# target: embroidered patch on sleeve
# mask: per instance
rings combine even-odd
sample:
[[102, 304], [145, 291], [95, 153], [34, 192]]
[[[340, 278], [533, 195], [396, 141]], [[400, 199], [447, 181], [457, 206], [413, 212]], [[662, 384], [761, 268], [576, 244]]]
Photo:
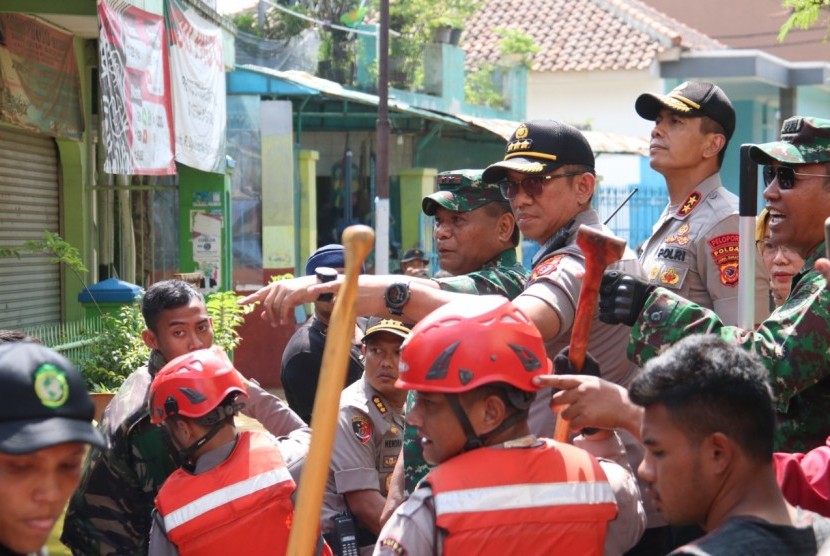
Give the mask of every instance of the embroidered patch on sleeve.
[[739, 238], [739, 234], [724, 234], [708, 240], [708, 243], [712, 249], [711, 254], [718, 268], [720, 273], [719, 277], [722, 284], [732, 287], [736, 287], [738, 282]]
[[352, 418], [352, 427], [355, 437], [363, 444], [367, 443], [371, 438], [373, 430], [371, 422], [365, 416], [356, 416]]
[[397, 540], [390, 537], [386, 537], [380, 541], [379, 546], [380, 548], [384, 548], [399, 556], [406, 556], [407, 553], [404, 547]]
[[563, 254], [559, 254], [544, 260], [533, 269], [529, 282], [530, 282], [542, 276], [547, 276], [553, 274], [557, 269], [561, 260], [566, 256]]

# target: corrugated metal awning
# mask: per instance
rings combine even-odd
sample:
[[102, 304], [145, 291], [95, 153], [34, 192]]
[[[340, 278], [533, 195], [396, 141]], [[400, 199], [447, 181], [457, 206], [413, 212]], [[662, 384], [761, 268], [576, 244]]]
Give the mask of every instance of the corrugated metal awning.
[[[265, 94], [269, 92], [289, 96], [323, 95], [329, 97], [369, 106], [379, 106], [379, 96], [348, 89], [336, 82], [320, 78], [304, 72], [295, 70], [281, 71], [259, 66], [249, 65], [236, 66], [238, 67], [229, 77], [230, 92], [236, 93], [240, 92]], [[466, 128], [470, 127], [467, 122], [453, 116], [415, 107], [409, 104], [389, 97], [388, 104], [390, 111], [396, 111], [420, 117], [429, 120]], [[276, 79], [292, 86], [281, 85], [273, 83], [259, 83], [258, 88], [244, 87], [245, 72]], [[237, 72], [242, 74], [234, 77]], [[263, 85], [266, 90], [262, 90]]]

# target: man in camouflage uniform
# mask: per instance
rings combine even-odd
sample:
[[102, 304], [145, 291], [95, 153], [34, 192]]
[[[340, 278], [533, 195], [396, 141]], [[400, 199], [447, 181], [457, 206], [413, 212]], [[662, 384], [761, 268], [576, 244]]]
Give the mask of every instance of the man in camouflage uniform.
[[[722, 186], [719, 172], [729, 140], [735, 129], [735, 112], [729, 99], [719, 87], [711, 83], [691, 81], [680, 85], [666, 95], [646, 93], [638, 97], [634, 108], [642, 118], [655, 122], [650, 141], [650, 166], [665, 177], [669, 202], [653, 230], [652, 236], [643, 244], [640, 261], [650, 283], [669, 289], [698, 304], [715, 311], [726, 324], [737, 324], [738, 260], [739, 256], [738, 235], [739, 226], [738, 197]], [[761, 322], [769, 313], [767, 271], [760, 258], [755, 257], [755, 322]]]
[[824, 221], [830, 214], [830, 120], [794, 116], [783, 123], [780, 141], [753, 146], [750, 152], [751, 159], [764, 166], [766, 208], [771, 214], [770, 224], [771, 242], [791, 248], [805, 259], [804, 267], [793, 279], [793, 287], [788, 299], [753, 331], [726, 325], [711, 311], [686, 300], [664, 288], [655, 288], [629, 276], [606, 274], [601, 289], [600, 311], [602, 320], [634, 325], [627, 353], [633, 361], [643, 364], [671, 344], [692, 333], [713, 333], [758, 354], [769, 371], [778, 413], [775, 448], [780, 451], [805, 451], [824, 443], [830, 428], [830, 380], [826, 360], [830, 345], [830, 294], [825, 290], [826, 281], [812, 266], [824, 252]]
[[[513, 299], [523, 290], [529, 273], [517, 260], [515, 248], [518, 244], [519, 232], [508, 203], [501, 194], [497, 184], [484, 184], [481, 179], [481, 170], [466, 169], [439, 173], [437, 177], [437, 191], [422, 200], [422, 209], [425, 214], [436, 217], [433, 234], [441, 268], [452, 273], [451, 277], [432, 279], [386, 275], [380, 276], [360, 275], [356, 306], [358, 314], [375, 315], [415, 322], [459, 293], [478, 295], [497, 294]], [[272, 283], [241, 302], [262, 301], [266, 315], [272, 320], [288, 322], [296, 305], [313, 301], [322, 293], [335, 292], [341, 281], [315, 286], [315, 280], [304, 277]], [[423, 459], [419, 442], [414, 427], [405, 426], [403, 458], [399, 458], [392, 482], [388, 505], [383, 515], [389, 515], [405, 495], [401, 472], [401, 461], [405, 462], [406, 492], [411, 492], [419, 480], [431, 469]], [[393, 286], [405, 287], [411, 294], [401, 310], [403, 315], [390, 312], [385, 302], [385, 291]], [[408, 398], [407, 407], [411, 407], [413, 400]]]
[[[211, 347], [213, 338], [212, 324], [201, 294], [184, 281], [170, 280], [157, 283], [148, 289], [142, 301], [142, 312], [147, 327], [143, 334], [144, 341], [152, 351], [147, 365], [138, 369], [127, 378], [105, 411], [99, 426], [110, 446], [109, 450], [92, 449], [87, 456], [80, 485], [71, 499], [66, 515], [61, 541], [76, 554], [147, 554], [154, 499], [164, 481], [180, 465], [178, 452], [159, 427], [150, 423], [147, 397], [152, 379], [168, 360], [192, 351]], [[244, 413], [259, 420], [272, 435], [287, 435], [280, 439], [280, 448], [290, 471], [297, 479], [310, 441], [310, 430], [300, 418], [277, 398], [266, 392], [253, 382], [247, 381], [249, 395]]]

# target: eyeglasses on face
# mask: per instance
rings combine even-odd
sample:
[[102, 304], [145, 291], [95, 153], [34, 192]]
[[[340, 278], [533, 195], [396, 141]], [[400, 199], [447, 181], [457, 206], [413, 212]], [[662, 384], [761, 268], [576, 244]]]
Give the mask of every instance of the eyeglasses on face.
[[821, 177], [830, 178], [829, 174], [814, 174], [810, 173], [796, 172], [794, 168], [787, 166], [781, 166], [775, 167], [767, 164], [763, 169], [763, 175], [764, 183], [768, 186], [777, 178], [779, 188], [783, 190], [788, 190], [793, 188], [797, 176], [812, 177]]
[[528, 196], [535, 198], [542, 194], [543, 186], [555, 179], [580, 175], [585, 172], [570, 172], [561, 174], [542, 176], [534, 176], [523, 179], [519, 181], [502, 180], [499, 184], [502, 196], [508, 200], [513, 200], [518, 194], [519, 188], [522, 187]]

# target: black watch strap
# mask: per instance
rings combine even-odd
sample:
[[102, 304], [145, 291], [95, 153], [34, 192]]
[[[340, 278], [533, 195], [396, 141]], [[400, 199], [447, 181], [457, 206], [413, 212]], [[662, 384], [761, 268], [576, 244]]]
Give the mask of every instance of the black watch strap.
[[403, 309], [410, 298], [410, 286], [408, 282], [395, 282], [387, 286], [384, 297], [386, 306], [391, 314], [399, 316], [403, 315]]

